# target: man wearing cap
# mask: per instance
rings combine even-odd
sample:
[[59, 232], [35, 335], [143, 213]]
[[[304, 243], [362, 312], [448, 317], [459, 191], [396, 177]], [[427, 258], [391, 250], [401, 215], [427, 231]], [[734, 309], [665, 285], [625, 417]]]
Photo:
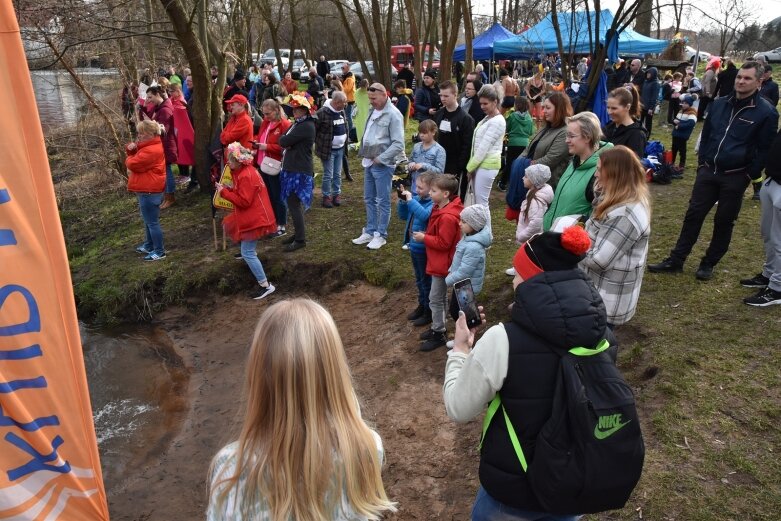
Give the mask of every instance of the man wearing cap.
[[[230, 116], [225, 126], [220, 135], [220, 141], [224, 147], [234, 142], [239, 142], [241, 146], [247, 149], [252, 149], [253, 127], [253, 122], [247, 111], [248, 99], [240, 93], [225, 101], [228, 108]], [[224, 157], [228, 157], [226, 148]]]
[[666, 273], [681, 272], [685, 261], [698, 239], [704, 220], [712, 208], [718, 203], [714, 219], [713, 236], [695, 275], [698, 280], [708, 280], [712, 278], [714, 268], [729, 249], [734, 225], [741, 210], [743, 195], [751, 179], [759, 178], [764, 167], [770, 146], [775, 136], [778, 122], [778, 111], [758, 93], [763, 67], [756, 62], [748, 61], [741, 66], [735, 81], [735, 90], [732, 95], [714, 99], [702, 130], [698, 155], [698, 169], [689, 204], [678, 240], [667, 258], [656, 264], [649, 264], [648, 269], [654, 273]]
[[392, 178], [397, 158], [404, 150], [404, 128], [403, 117], [388, 97], [385, 87], [380, 83], [374, 83], [367, 88], [371, 111], [368, 117], [364, 133], [360, 145], [359, 152], [365, 172], [364, 181], [364, 200], [366, 207], [367, 220], [360, 236], [352, 240], [353, 244], [361, 245], [366, 244], [369, 249], [379, 249], [386, 243], [390, 218], [390, 198]]
[[439, 94], [442, 106], [434, 115], [433, 119], [438, 128], [437, 141], [445, 149], [446, 155], [444, 172], [452, 174], [459, 179], [460, 187], [460, 196], [463, 201], [466, 191], [466, 166], [469, 160], [471, 152], [472, 140], [475, 124], [473, 119], [464, 109], [459, 106], [457, 96], [457, 86], [451, 80], [446, 80], [439, 85]]
[[441, 106], [441, 102], [439, 98], [439, 92], [435, 83], [436, 79], [436, 72], [432, 69], [427, 69], [423, 77], [423, 85], [415, 91], [414, 103], [415, 113], [414, 117], [419, 122], [432, 119], [434, 114]]
[[528, 461], [534, 461], [536, 441], [541, 430], [551, 415], [561, 356], [573, 347], [583, 347], [596, 353], [606, 340], [615, 351], [616, 341], [608, 327], [605, 307], [599, 294], [588, 277], [577, 267], [591, 245], [588, 235], [581, 227], [573, 226], [560, 233], [550, 231], [534, 236], [518, 250], [513, 261], [517, 273], [513, 279], [514, 297], [510, 321], [490, 327], [473, 347], [474, 331], [468, 330], [463, 313], [457, 321], [453, 349], [448, 353], [443, 390], [446, 412], [453, 421], [465, 423], [480, 415], [495, 396], [500, 396], [504, 416], [498, 413], [486, 426], [480, 449], [479, 487], [471, 518], [479, 521], [498, 519], [555, 519], [559, 521], [575, 521], [580, 516], [546, 516], [532, 488], [505, 426], [507, 421], [521, 434], [519, 443]]
[[769, 65], [765, 65], [762, 80], [762, 84], [760, 90], [760, 94], [768, 100], [773, 107], [777, 107], [779, 100], [779, 87], [777, 83], [772, 80], [772, 67]]
[[228, 100], [232, 98], [237, 94], [242, 95], [245, 99], [249, 99], [249, 94], [246, 89], [246, 79], [242, 71], [239, 70], [234, 73], [233, 79], [229, 87], [226, 88], [223, 95], [224, 105], [224, 109], [227, 114], [231, 113]]

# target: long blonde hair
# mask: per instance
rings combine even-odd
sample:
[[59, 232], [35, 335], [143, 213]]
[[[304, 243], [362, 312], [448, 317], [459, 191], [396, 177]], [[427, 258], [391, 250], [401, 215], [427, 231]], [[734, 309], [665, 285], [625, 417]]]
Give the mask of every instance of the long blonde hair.
[[[343, 493], [355, 512], [372, 520], [379, 519], [383, 511], [396, 509], [384, 492], [377, 444], [373, 433], [362, 419], [340, 336], [331, 315], [320, 305], [308, 299], [294, 299], [280, 302], [268, 308], [258, 321], [248, 359], [245, 385], [246, 409], [238, 442], [235, 472], [232, 476], [219, 475], [211, 492], [220, 506], [238, 484], [240, 477], [244, 480], [244, 496], [237, 499], [236, 506], [246, 519], [250, 519], [255, 505], [263, 504], [273, 520], [328, 521], [341, 503]], [[215, 471], [213, 461], [210, 476]]]
[[625, 146], [619, 145], [601, 152], [599, 159], [599, 178], [595, 187], [599, 197], [592, 215], [595, 220], [600, 220], [604, 218], [609, 210], [616, 206], [634, 203], [640, 203], [647, 209], [650, 215], [651, 207], [650, 196], [644, 170], [636, 154]]

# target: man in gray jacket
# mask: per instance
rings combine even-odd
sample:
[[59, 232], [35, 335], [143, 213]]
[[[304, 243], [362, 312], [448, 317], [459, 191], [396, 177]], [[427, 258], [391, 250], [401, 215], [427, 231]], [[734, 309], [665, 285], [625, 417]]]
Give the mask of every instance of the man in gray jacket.
[[367, 90], [372, 111], [369, 115], [360, 145], [359, 152], [365, 172], [364, 181], [364, 201], [366, 206], [367, 220], [361, 235], [351, 241], [358, 245], [367, 244], [367, 248], [375, 250], [386, 244], [391, 210], [390, 198], [392, 179], [397, 157], [404, 152], [404, 126], [403, 117], [390, 100], [382, 83], [374, 83]]

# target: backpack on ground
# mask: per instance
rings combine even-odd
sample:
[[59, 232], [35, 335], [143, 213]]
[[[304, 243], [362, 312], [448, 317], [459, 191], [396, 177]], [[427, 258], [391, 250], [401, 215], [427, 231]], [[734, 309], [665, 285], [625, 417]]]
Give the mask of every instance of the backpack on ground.
[[490, 405], [484, 421], [483, 436], [494, 414], [501, 407], [511, 441], [531, 488], [544, 511], [553, 514], [587, 514], [622, 508], [627, 502], [641, 475], [645, 450], [633, 392], [606, 351], [609, 347], [607, 340], [603, 340], [596, 351], [577, 347], [562, 356], [558, 374], [550, 419], [543, 425], [537, 438], [533, 461], [527, 465], [519, 440], [497, 394]]

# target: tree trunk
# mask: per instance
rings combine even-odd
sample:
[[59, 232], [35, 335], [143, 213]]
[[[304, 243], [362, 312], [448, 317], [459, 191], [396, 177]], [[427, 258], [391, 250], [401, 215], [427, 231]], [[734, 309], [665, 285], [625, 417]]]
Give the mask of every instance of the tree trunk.
[[[148, 59], [149, 61], [150, 71], [153, 77], [156, 75], [155, 44], [155, 39], [151, 36], [147, 36], [147, 47], [149, 54]], [[144, 0], [144, 7], [147, 26], [151, 32], [152, 29], [153, 18], [152, 9], [152, 0]]]
[[[181, 0], [159, 0], [171, 22], [173, 32], [179, 41], [192, 72], [193, 90], [192, 110], [195, 134], [194, 154], [196, 171], [202, 193], [208, 193], [212, 190], [207, 163], [207, 157], [208, 149], [213, 133], [219, 127], [213, 127], [212, 110], [212, 91], [211, 77], [206, 49], [201, 44], [202, 39], [208, 41], [205, 26], [199, 30], [200, 38], [192, 24], [189, 23], [188, 14]], [[201, 24], [205, 19], [205, 11], [202, 11]]]
[[[421, 57], [419, 42], [420, 42], [420, 37], [419, 33], [418, 20], [411, 0], [404, 0], [405, 3], [409, 21], [410, 33], [410, 39], [413, 44], [415, 65], [413, 68], [418, 82], [421, 81], [419, 70], [420, 69]], [[407, 85], [407, 88], [411, 88], [411, 85]]]
[[465, 37], [465, 71], [470, 72], [474, 68], [473, 51], [473, 46], [474, 32], [472, 20], [472, 15], [471, 0], [460, 0], [462, 3], [464, 17]]
[[551, 0], [551, 20], [553, 28], [555, 33], [560, 56], [562, 60], [562, 75], [565, 75], [567, 68], [561, 31], [558, 18], [557, 5], [557, 0]]
[[640, 0], [634, 27], [635, 31], [643, 35], [650, 36], [651, 34], [651, 28], [652, 16], [654, 8], [653, 0]]

